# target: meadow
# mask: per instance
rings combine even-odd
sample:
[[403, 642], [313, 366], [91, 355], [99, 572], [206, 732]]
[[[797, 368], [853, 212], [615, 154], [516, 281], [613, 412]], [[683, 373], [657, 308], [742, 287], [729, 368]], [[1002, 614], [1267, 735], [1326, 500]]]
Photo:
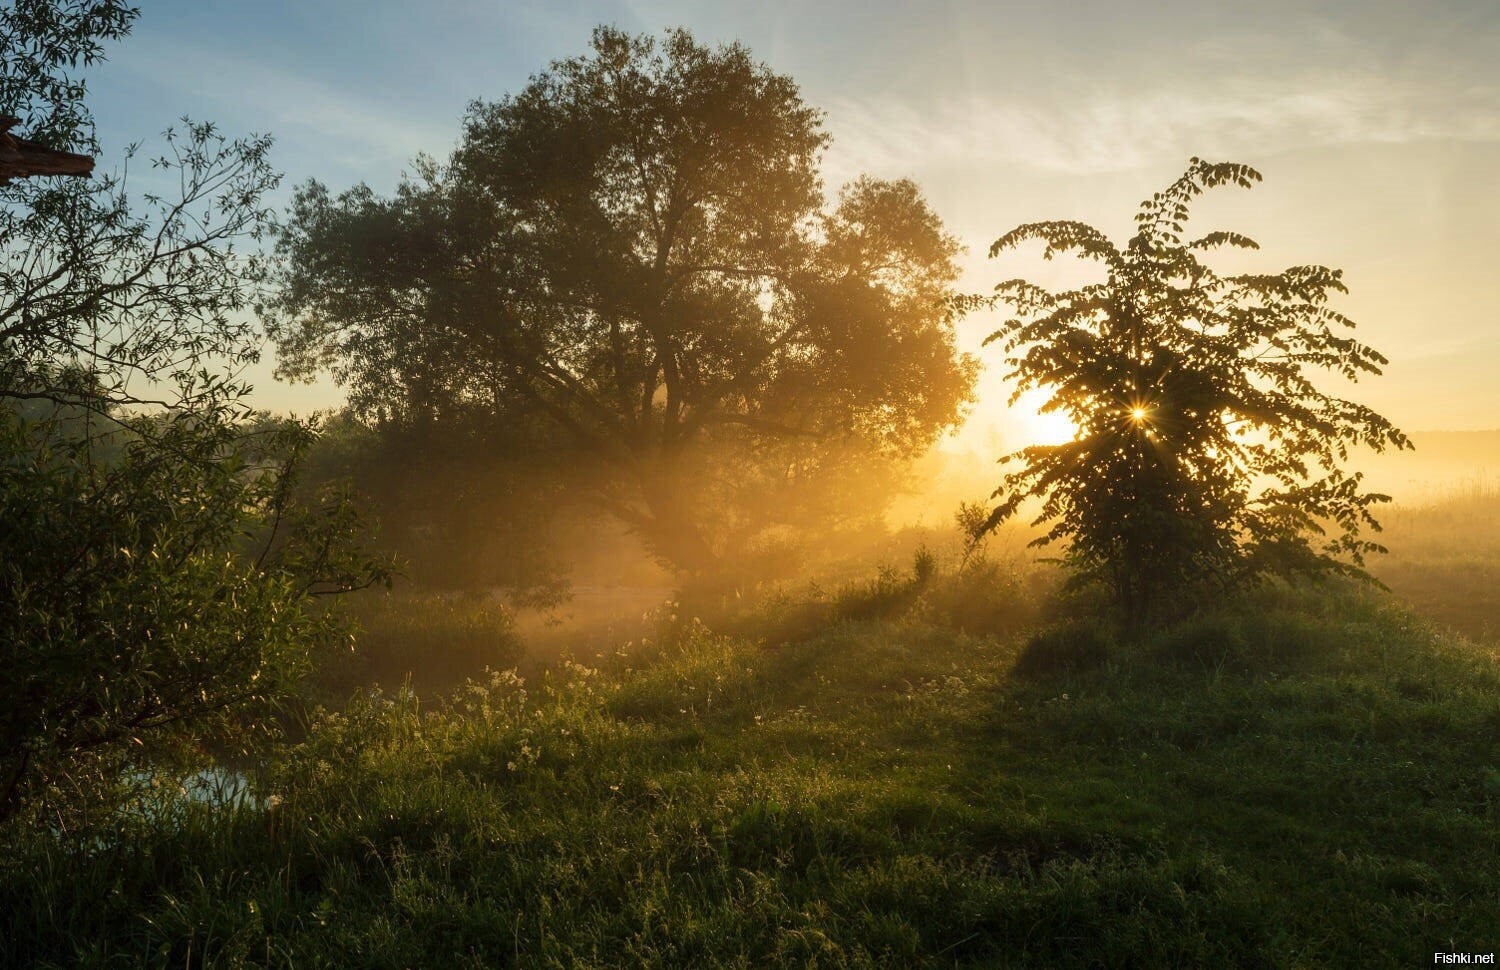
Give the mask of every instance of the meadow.
[[1371, 563], [1371, 572], [1389, 587], [1398, 598], [1444, 629], [1479, 640], [1494, 641], [1500, 634], [1500, 480], [1475, 475], [1425, 501], [1398, 504], [1382, 517], [1386, 532], [1379, 538], [1391, 551]]
[[1088, 619], [1089, 603], [1057, 598], [1046, 573], [1027, 576], [1012, 564], [925, 556], [834, 587], [765, 596], [706, 618], [671, 602], [645, 620], [646, 635], [603, 652], [539, 660], [483, 606], [427, 599], [371, 613], [388, 627], [369, 640], [389, 652], [393, 630], [417, 649], [510, 658], [523, 672], [495, 671], [448, 694], [377, 688], [311, 720], [304, 741], [253, 775], [253, 799], [162, 795], [151, 809], [118, 817], [112, 835], [82, 843], [38, 837], [0, 867], [0, 964], [47, 966], [1330, 966], [1425, 965], [1434, 951], [1490, 949], [1500, 927], [1500, 649], [1441, 630], [1384, 592], [1345, 583], [1299, 588], [1277, 583], [1128, 643]]

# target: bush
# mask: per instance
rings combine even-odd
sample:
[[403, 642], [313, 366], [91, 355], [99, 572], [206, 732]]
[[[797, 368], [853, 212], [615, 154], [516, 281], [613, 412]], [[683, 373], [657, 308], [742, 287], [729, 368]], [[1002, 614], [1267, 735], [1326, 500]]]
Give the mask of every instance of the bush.
[[[255, 420], [242, 401], [248, 390], [233, 374], [260, 357], [259, 334], [247, 318], [269, 265], [255, 243], [272, 222], [265, 201], [279, 179], [267, 162], [269, 137], [226, 140], [212, 124], [185, 122], [151, 158], [152, 184], [165, 194], [132, 192], [122, 174], [63, 182], [41, 177], [0, 182], [0, 422], [0, 816], [0, 844], [36, 829], [72, 836], [100, 820], [115, 821], [136, 790], [263, 736], [270, 710], [291, 693], [317, 649], [338, 634], [334, 614], [310, 608], [309, 598], [381, 579], [385, 568], [352, 552], [359, 519], [343, 492], [323, 487], [294, 497], [292, 472], [311, 438], [307, 426]], [[0, 5], [0, 115], [20, 117], [29, 136], [55, 149], [98, 154], [82, 71], [129, 30], [139, 12], [119, 0], [31, 1]]]
[[132, 780], [151, 781], [169, 765], [188, 771], [216, 750], [247, 745], [263, 735], [271, 709], [291, 695], [319, 652], [342, 635], [336, 614], [312, 608], [310, 594], [335, 592], [384, 579], [384, 566], [353, 553], [345, 540], [359, 528], [356, 514], [338, 493], [323, 493], [313, 507], [289, 504], [288, 487], [308, 430], [295, 424], [249, 429], [219, 412], [121, 420], [122, 430], [109, 440], [76, 436], [70, 423], [24, 420], [0, 409], [0, 614], [0, 818], [0, 825], [37, 810], [65, 829], [99, 819], [131, 796]]
[[1066, 252], [1102, 264], [1106, 279], [1055, 294], [1019, 278], [998, 285], [995, 296], [958, 301], [962, 309], [1008, 302], [1016, 314], [988, 339], [1004, 344], [1017, 394], [1035, 390], [1048, 394], [1042, 410], [1067, 415], [1078, 431], [1067, 443], [1026, 448], [1006, 458], [1019, 462], [996, 494], [1001, 501], [983, 522], [964, 512], [975, 537], [1040, 499], [1036, 525], [1049, 529], [1038, 544], [1066, 543], [1066, 559], [1079, 580], [1106, 583], [1127, 624], [1138, 628], [1183, 604], [1210, 603], [1220, 592], [1269, 575], [1361, 574], [1365, 554], [1383, 550], [1362, 534], [1380, 529], [1372, 511], [1390, 497], [1365, 490], [1362, 474], [1345, 468], [1351, 446], [1410, 448], [1408, 437], [1373, 410], [1329, 395], [1313, 383], [1319, 370], [1351, 379], [1380, 373], [1387, 360], [1367, 344], [1344, 335], [1355, 324], [1329, 306], [1330, 296], [1346, 291], [1339, 270], [1299, 265], [1277, 274], [1219, 275], [1200, 255], [1224, 247], [1258, 249], [1257, 243], [1237, 233], [1217, 231], [1186, 241], [1190, 204], [1207, 190], [1222, 185], [1249, 187], [1262, 177], [1249, 166], [1192, 159], [1184, 175], [1140, 205], [1134, 236], [1118, 248], [1095, 228], [1073, 220], [1021, 224], [994, 243], [989, 255], [1040, 240], [1048, 258]]
[[1013, 633], [1035, 619], [1038, 611], [1038, 597], [1015, 569], [990, 560], [976, 559], [965, 563], [954, 571], [937, 575], [923, 592], [919, 604], [919, 614], [931, 623], [976, 636], [1001, 636]]
[[887, 564], [880, 566], [874, 579], [846, 583], [835, 593], [833, 601], [833, 615], [839, 619], [857, 621], [889, 617], [899, 613], [914, 602], [917, 591], [916, 580], [905, 577], [894, 567]]
[[1115, 647], [1113, 638], [1103, 627], [1090, 623], [1071, 623], [1044, 629], [1031, 637], [1022, 649], [1013, 671], [1017, 676], [1030, 677], [1085, 671], [1103, 666], [1109, 659]]

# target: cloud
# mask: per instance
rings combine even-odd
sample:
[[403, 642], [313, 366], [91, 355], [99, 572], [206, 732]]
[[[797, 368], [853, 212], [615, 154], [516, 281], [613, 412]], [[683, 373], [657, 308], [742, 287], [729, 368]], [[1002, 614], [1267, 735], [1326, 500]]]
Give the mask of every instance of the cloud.
[[443, 155], [458, 136], [457, 118], [433, 119], [429, 114], [402, 113], [387, 102], [355, 95], [318, 80], [287, 71], [284, 66], [195, 45], [164, 44], [142, 36], [113, 57], [114, 63], [159, 85], [173, 87], [235, 111], [239, 123], [276, 133], [281, 145], [334, 160], [355, 170], [362, 177], [385, 173], [421, 152]]
[[1128, 93], [1103, 89], [1022, 100], [978, 96], [931, 106], [908, 101], [837, 98], [827, 104], [835, 151], [829, 161], [837, 169], [922, 172], [949, 165], [1017, 164], [1046, 172], [1077, 175], [1132, 171], [1195, 154], [1232, 156], [1361, 143], [1389, 144], [1441, 140], [1500, 143], [1500, 86], [1473, 86], [1447, 91], [1373, 75], [1343, 75], [1297, 81], [1229, 80], [1214, 86], [1186, 86]]

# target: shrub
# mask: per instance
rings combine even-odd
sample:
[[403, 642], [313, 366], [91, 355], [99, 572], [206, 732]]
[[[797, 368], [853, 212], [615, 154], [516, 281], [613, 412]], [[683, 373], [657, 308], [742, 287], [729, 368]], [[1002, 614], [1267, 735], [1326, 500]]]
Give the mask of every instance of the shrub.
[[1019, 278], [1000, 284], [994, 297], [959, 301], [963, 308], [1007, 302], [1017, 313], [988, 339], [1004, 341], [1018, 395], [1035, 389], [1048, 392], [1043, 411], [1068, 415], [1078, 434], [1063, 444], [1030, 447], [1008, 457], [1021, 462], [996, 492], [999, 504], [984, 522], [970, 522], [973, 537], [1018, 513], [1029, 499], [1042, 502], [1035, 524], [1049, 530], [1032, 544], [1066, 543], [1068, 560], [1080, 580], [1106, 582], [1128, 626], [1139, 627], [1156, 612], [1169, 612], [1269, 574], [1361, 573], [1365, 554], [1384, 550], [1361, 533], [1380, 528], [1371, 510], [1390, 497], [1365, 490], [1361, 474], [1343, 468], [1353, 446], [1408, 448], [1407, 436], [1372, 409], [1329, 395], [1312, 382], [1321, 369], [1351, 380], [1380, 373], [1387, 360], [1368, 345], [1344, 335], [1355, 323], [1329, 306], [1330, 295], [1346, 291], [1339, 271], [1320, 266], [1294, 266], [1278, 274], [1219, 275], [1199, 257], [1220, 247], [1259, 248], [1239, 233], [1216, 231], [1185, 242], [1189, 205], [1207, 190], [1227, 183], [1249, 188], [1261, 176], [1248, 166], [1192, 159], [1185, 175], [1141, 204], [1135, 235], [1118, 248], [1094, 227], [1070, 220], [1021, 225], [994, 243], [990, 256], [1033, 240], [1044, 243], [1046, 257], [1069, 252], [1102, 265], [1106, 281], [1055, 294]]
[[359, 520], [340, 493], [326, 493], [311, 507], [288, 504], [288, 484], [307, 429], [292, 424], [253, 433], [223, 415], [205, 412], [131, 421], [108, 449], [53, 422], [28, 422], [0, 410], [0, 522], [0, 697], [0, 822], [45, 807], [53, 823], [68, 827], [98, 817], [129, 796], [130, 779], [150, 780], [165, 764], [200, 761], [207, 750], [248, 744], [262, 735], [272, 708], [292, 695], [319, 652], [342, 636], [336, 613], [312, 608], [312, 597], [384, 580], [385, 567], [354, 552], [347, 543]]
[[955, 570], [937, 575], [922, 593], [918, 609], [923, 618], [934, 624], [978, 636], [1011, 634], [1036, 619], [1038, 598], [1025, 582], [1024, 577], [1013, 568], [986, 559], [973, 559]]
[[834, 594], [833, 613], [838, 619], [859, 621], [893, 616], [910, 606], [915, 600], [918, 590], [917, 579], [904, 577], [895, 567], [887, 564], [880, 566], [874, 579], [846, 583]]
[[1046, 676], [1060, 673], [1085, 671], [1103, 666], [1109, 659], [1114, 647], [1113, 638], [1100, 626], [1090, 623], [1070, 623], [1044, 629], [1032, 636], [1023, 647], [1014, 668], [1014, 674], [1024, 677]]

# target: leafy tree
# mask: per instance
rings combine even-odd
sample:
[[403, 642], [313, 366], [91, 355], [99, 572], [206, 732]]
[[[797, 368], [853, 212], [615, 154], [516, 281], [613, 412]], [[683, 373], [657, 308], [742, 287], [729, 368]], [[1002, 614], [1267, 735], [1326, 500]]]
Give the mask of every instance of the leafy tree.
[[[270, 138], [226, 139], [210, 124], [186, 122], [184, 129], [167, 131], [165, 150], [150, 161], [147, 190], [132, 198], [123, 172], [90, 179], [25, 179], [0, 187], [0, 394], [11, 401], [34, 399], [92, 409], [104, 417], [113, 407], [152, 403], [172, 406], [196, 396], [231, 397], [244, 390], [225, 378], [203, 372], [202, 361], [213, 357], [231, 368], [257, 359], [260, 339], [246, 311], [265, 275], [265, 262], [251, 246], [268, 226], [264, 196], [279, 180], [267, 161]], [[61, 148], [97, 155], [99, 146], [85, 103], [86, 85], [73, 71], [102, 57], [102, 42], [124, 36], [137, 12], [119, 2], [22, 2], [0, 11], [0, 38], [6, 58], [0, 72], [0, 114], [21, 117], [31, 138]]]
[[288, 373], [304, 376], [325, 368], [350, 389], [352, 407], [378, 421], [425, 427], [481, 413], [499, 456], [572, 456], [593, 501], [642, 533], [665, 559], [691, 571], [707, 567], [719, 554], [711, 529], [723, 516], [689, 471], [701, 449], [728, 449], [748, 463], [759, 442], [861, 439], [895, 454], [919, 449], [955, 418], [971, 391], [974, 363], [958, 353], [944, 307], [958, 249], [910, 181], [855, 180], [826, 207], [817, 170], [828, 136], [791, 81], [758, 64], [741, 45], [707, 48], [679, 29], [659, 41], [600, 27], [589, 55], [553, 63], [515, 96], [470, 107], [461, 144], [445, 167], [426, 160], [390, 199], [361, 186], [335, 196], [315, 181], [300, 188], [278, 246], [285, 265], [278, 297], [267, 309]]
[[54, 149], [98, 149], [91, 116], [82, 102], [87, 88], [75, 69], [93, 65], [103, 57], [106, 43], [126, 36], [139, 11], [118, 0], [59, 2], [55, 0], [15, 0], [0, 11], [0, 50], [5, 53], [4, 69], [0, 71], [0, 114], [21, 119], [23, 129], [35, 140]]
[[1362, 490], [1360, 476], [1341, 467], [1352, 446], [1409, 448], [1407, 437], [1371, 409], [1318, 389], [1310, 372], [1324, 369], [1349, 380], [1379, 372], [1386, 358], [1345, 334], [1355, 324], [1330, 306], [1330, 294], [1345, 291], [1339, 271], [1319, 266], [1294, 266], [1278, 274], [1221, 275], [1202, 260], [1202, 254], [1225, 246], [1256, 250], [1257, 244], [1236, 232], [1216, 231], [1184, 241], [1190, 203], [1206, 190], [1226, 184], [1250, 187], [1261, 175], [1245, 165], [1193, 160], [1183, 176], [1140, 206], [1134, 235], [1119, 249], [1096, 229], [1073, 221], [1021, 225], [993, 243], [990, 255], [1039, 239], [1047, 259], [1067, 252], [1102, 265], [1105, 281], [1054, 294], [1022, 279], [1000, 283], [993, 298], [964, 300], [965, 307], [1003, 301], [1017, 313], [988, 339], [1004, 341], [1018, 395], [1040, 387], [1051, 393], [1042, 411], [1065, 413], [1079, 429], [1074, 441], [1030, 448], [1008, 457], [1021, 462], [996, 493], [1001, 502], [975, 530], [978, 535], [1016, 513], [1028, 498], [1042, 501], [1037, 524], [1051, 525], [1039, 544], [1064, 540], [1079, 580], [1102, 579], [1110, 586], [1129, 623], [1139, 623], [1170, 594], [1210, 585], [1227, 589], [1270, 571], [1361, 573], [1364, 554], [1382, 549], [1360, 535], [1362, 528], [1379, 529], [1371, 508], [1389, 497]]
[[[173, 191], [131, 197], [123, 175], [87, 180], [22, 179], [0, 187], [0, 697], [0, 826], [45, 810], [49, 826], [65, 828], [111, 807], [156, 766], [239, 736], [288, 691], [319, 645], [337, 637], [335, 616], [313, 607], [311, 597], [384, 580], [387, 567], [350, 544], [359, 531], [356, 510], [334, 489], [298, 496], [293, 475], [314, 429], [256, 418], [242, 402], [247, 389], [225, 371], [255, 358], [260, 337], [245, 313], [264, 275], [263, 260], [243, 251], [267, 225], [263, 196], [275, 183], [264, 137], [230, 142], [208, 125], [189, 124], [153, 163], [150, 181]], [[137, 11], [112, 0], [49, 3], [22, 0], [0, 9], [0, 114], [24, 119], [28, 136], [53, 148], [99, 153], [77, 68], [102, 57], [104, 42], [126, 35]]]

